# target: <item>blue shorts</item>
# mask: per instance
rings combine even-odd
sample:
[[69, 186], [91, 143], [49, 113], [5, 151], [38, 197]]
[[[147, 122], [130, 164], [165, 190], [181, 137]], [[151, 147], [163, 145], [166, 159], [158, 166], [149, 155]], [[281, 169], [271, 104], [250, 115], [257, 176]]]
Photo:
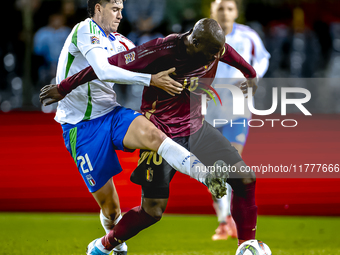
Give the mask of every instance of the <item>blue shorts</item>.
[[242, 145], [243, 146], [245, 145], [249, 131], [248, 120], [247, 118], [241, 118], [239, 119], [233, 120], [233, 123], [245, 123], [245, 125], [241, 124], [233, 124], [232, 128], [230, 123], [221, 127], [217, 128], [223, 135], [225, 137], [232, 143], [237, 143]]
[[116, 175], [122, 171], [117, 155], [115, 150], [125, 150], [123, 143], [123, 140], [128, 129], [133, 120], [142, 114], [129, 109], [119, 106], [109, 113], [96, 119], [83, 121], [80, 122], [75, 125], [67, 124], [62, 125], [64, 142], [66, 147], [73, 158], [90, 192], [94, 192], [103, 187], [112, 176]]

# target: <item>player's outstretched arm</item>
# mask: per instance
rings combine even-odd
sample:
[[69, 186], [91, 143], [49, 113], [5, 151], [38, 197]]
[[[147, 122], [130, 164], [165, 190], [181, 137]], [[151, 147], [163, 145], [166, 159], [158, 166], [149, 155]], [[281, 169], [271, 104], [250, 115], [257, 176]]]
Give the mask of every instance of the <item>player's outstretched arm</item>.
[[[69, 93], [74, 89], [80, 85], [98, 78], [91, 67], [87, 67], [89, 68], [84, 69], [78, 73], [65, 79], [61, 83], [56, 85], [54, 84], [44, 86], [41, 90], [40, 96], [40, 102], [46, 106], [61, 100]], [[168, 70], [163, 71], [151, 76], [150, 86], [151, 85], [162, 89], [171, 95], [180, 94], [183, 89], [181, 84], [172, 79], [169, 75], [170, 74], [176, 71], [175, 67]]]
[[236, 52], [230, 45], [226, 44], [225, 45], [225, 52], [219, 60], [230, 65], [241, 71], [247, 80], [239, 85], [240, 88], [246, 95], [248, 87], [252, 87], [253, 89], [253, 95], [254, 95], [257, 89], [257, 75], [255, 70], [250, 64], [245, 61], [243, 57]]

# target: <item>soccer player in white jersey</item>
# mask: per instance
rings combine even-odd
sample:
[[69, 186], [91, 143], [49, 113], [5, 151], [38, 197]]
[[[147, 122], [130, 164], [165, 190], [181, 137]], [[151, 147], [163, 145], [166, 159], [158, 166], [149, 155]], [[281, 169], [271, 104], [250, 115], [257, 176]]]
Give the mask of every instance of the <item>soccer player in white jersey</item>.
[[[263, 77], [268, 69], [270, 55], [265, 48], [259, 36], [254, 30], [247, 26], [236, 23], [235, 21], [238, 17], [238, 13], [240, 2], [239, 0], [215, 0], [211, 5], [211, 16], [220, 24], [226, 35], [226, 42], [234, 48], [247, 62], [253, 66], [257, 73], [258, 77]], [[245, 116], [237, 116], [233, 115], [232, 98], [231, 92], [227, 89], [216, 89], [222, 100], [223, 106], [219, 105], [214, 105], [214, 101], [210, 101], [207, 111], [206, 120], [213, 125], [213, 119], [219, 119], [228, 120], [227, 124], [220, 126], [216, 126], [220, 131], [231, 143], [238, 151], [241, 156], [248, 133], [248, 120], [252, 117], [248, 107], [245, 107]], [[237, 231], [230, 212], [231, 194], [231, 187], [227, 183], [227, 195], [220, 199], [214, 199], [214, 207], [219, 221], [219, 225], [212, 237], [213, 240], [227, 239], [229, 235], [230, 237], [237, 238]], [[244, 80], [240, 71], [226, 64], [220, 62], [217, 70], [215, 84], [231, 84], [236, 85], [240, 83]], [[230, 125], [231, 120], [239, 124]]]
[[[62, 126], [65, 145], [73, 158], [88, 188], [101, 208], [100, 219], [107, 234], [121, 218], [121, 214], [118, 195], [111, 177], [122, 171], [115, 150], [124, 150], [145, 149], [155, 151], [177, 170], [185, 174], [190, 175], [213, 189], [225, 194], [224, 180], [211, 177], [210, 173], [201, 173], [193, 175], [194, 171], [190, 171], [190, 161], [198, 159], [188, 151], [167, 137], [140, 113], [120, 106], [116, 100], [116, 95], [113, 89], [114, 82], [124, 84], [138, 84], [144, 86], [156, 86], [173, 95], [182, 91], [182, 85], [171, 79], [168, 74], [174, 72], [174, 68], [152, 75], [130, 72], [109, 64], [108, 57], [135, 46], [128, 39], [116, 32], [122, 18], [123, 0], [88, 0], [88, 11], [90, 17], [76, 25], [67, 39], [60, 55], [57, 71], [57, 83], [91, 65], [99, 79], [79, 86], [59, 102], [55, 118]], [[95, 247], [92, 241], [87, 254], [106, 254], [107, 251], [103, 251]], [[127, 247], [124, 243], [114, 248], [114, 254], [127, 254]], [[55, 85], [50, 85], [43, 88], [41, 96], [53, 86], [60, 94], [64, 93]], [[126, 61], [133, 61], [135, 56], [131, 54], [126, 56]], [[44, 104], [51, 104], [54, 99], [47, 99]], [[201, 168], [205, 167], [197, 161]], [[146, 213], [142, 209], [140, 213]]]

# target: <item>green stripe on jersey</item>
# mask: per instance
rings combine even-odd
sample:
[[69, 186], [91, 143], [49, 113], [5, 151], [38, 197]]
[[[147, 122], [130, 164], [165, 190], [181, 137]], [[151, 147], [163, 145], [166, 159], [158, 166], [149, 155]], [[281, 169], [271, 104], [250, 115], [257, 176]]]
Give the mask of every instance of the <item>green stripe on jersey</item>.
[[90, 28], [90, 33], [93, 34], [97, 34], [98, 33], [96, 28], [97, 28], [96, 24], [94, 24], [91, 20], [89, 24]]
[[90, 81], [88, 84], [88, 103], [84, 118], [82, 119], [85, 120], [89, 120], [91, 116], [92, 110], [92, 99], [91, 94]]
[[77, 127], [73, 128], [69, 131], [70, 144], [71, 148], [72, 156], [76, 164], [77, 164], [76, 153], [77, 134]]
[[71, 55], [73, 54], [68, 53], [68, 59], [66, 67], [65, 76], [65, 80], [68, 76], [68, 74], [71, 66], [75, 58], [75, 56]]
[[[75, 56], [74, 56], [70, 53], [68, 53], [68, 58], [66, 66], [65, 77], [66, 79], [68, 76], [68, 74], [71, 66], [75, 58]], [[80, 24], [78, 24], [78, 25], [74, 33], [73, 33], [71, 42], [77, 47], [77, 37], [78, 29]]]
[[72, 42], [77, 48], [77, 37], [78, 29], [80, 24], [79, 23], [75, 31], [72, 36]]

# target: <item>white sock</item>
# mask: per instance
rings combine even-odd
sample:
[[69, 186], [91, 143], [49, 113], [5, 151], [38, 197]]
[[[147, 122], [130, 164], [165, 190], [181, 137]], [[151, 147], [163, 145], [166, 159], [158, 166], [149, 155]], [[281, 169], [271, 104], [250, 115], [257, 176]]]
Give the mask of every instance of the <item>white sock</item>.
[[220, 199], [215, 199], [217, 200], [213, 202], [213, 206], [216, 212], [216, 213], [218, 220], [219, 223], [226, 222], [226, 218], [228, 214], [228, 204], [227, 197], [230, 192], [228, 189], [228, 194], [224, 196]]
[[171, 139], [167, 137], [160, 146], [157, 152], [162, 157], [175, 169], [183, 174], [188, 175], [202, 183], [205, 184], [206, 167], [198, 160], [198, 158], [183, 147], [178, 144]]
[[[115, 220], [114, 221], [108, 218], [103, 214], [102, 209], [100, 212], [100, 220], [103, 227], [107, 235], [110, 232], [116, 224], [122, 219], [122, 215], [118, 215], [120, 216]], [[125, 242], [123, 243], [118, 245], [112, 250], [117, 251], [127, 251], [127, 247], [128, 248]]]
[[[112, 228], [113, 228], [115, 224], [114, 225], [114, 221], [108, 218], [103, 214], [102, 210], [100, 210], [100, 220], [103, 227], [107, 235], [109, 233]], [[121, 214], [118, 218], [119, 219], [121, 218]], [[117, 222], [118, 224], [118, 221]]]
[[225, 211], [226, 209], [227, 216], [231, 215], [231, 200], [232, 190], [231, 186], [227, 183], [227, 189], [228, 191], [226, 197], [227, 197], [226, 200], [226, 207]]
[[110, 254], [112, 252], [107, 250], [106, 250], [101, 241], [101, 238], [97, 239], [95, 242], [95, 246], [101, 251], [106, 254]]

